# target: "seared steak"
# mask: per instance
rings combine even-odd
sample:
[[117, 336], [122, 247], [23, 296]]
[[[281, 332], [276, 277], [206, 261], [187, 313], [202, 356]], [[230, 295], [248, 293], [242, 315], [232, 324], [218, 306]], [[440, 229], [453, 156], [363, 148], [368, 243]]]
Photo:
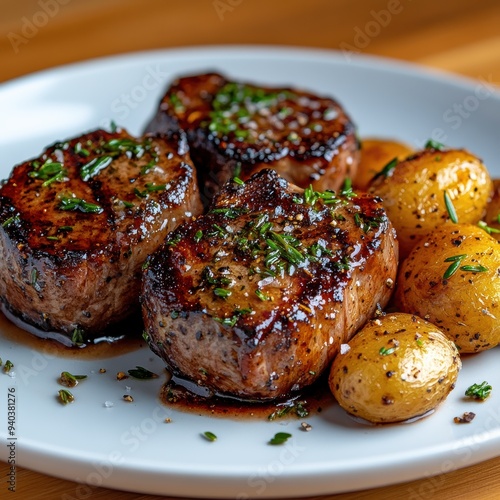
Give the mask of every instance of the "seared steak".
[[210, 200], [224, 182], [236, 175], [245, 180], [261, 168], [272, 168], [289, 181], [305, 189], [311, 184], [315, 190], [338, 189], [346, 177], [353, 177], [358, 161], [358, 144], [353, 123], [340, 105], [330, 98], [320, 97], [298, 89], [258, 87], [250, 84], [231, 81], [216, 73], [181, 78], [174, 82], [161, 101], [158, 112], [146, 130], [156, 132], [182, 129], [187, 132], [193, 161], [198, 170], [201, 196], [204, 201]]
[[188, 155], [185, 137], [143, 137], [137, 140], [121, 129], [112, 133], [98, 130], [48, 148], [39, 158], [18, 165], [0, 188], [0, 296], [5, 308], [25, 322], [42, 330], [59, 332], [68, 337], [67, 343], [85, 343], [112, 323], [121, 320], [138, 307], [142, 263], [162, 242], [167, 234], [181, 222], [200, 212], [201, 208], [195, 172]]
[[238, 179], [228, 182], [214, 200], [207, 213], [178, 227], [146, 262], [141, 297], [145, 325], [152, 350], [163, 358], [174, 374], [189, 379], [213, 392], [253, 400], [272, 399], [289, 394], [314, 382], [328, 365], [340, 348], [374, 312], [378, 304], [383, 307], [389, 299], [397, 265], [397, 243], [394, 232], [379, 199], [365, 194], [358, 196], [346, 188], [339, 192], [318, 192], [310, 188], [304, 190], [291, 185], [272, 170], [262, 170], [243, 183]]

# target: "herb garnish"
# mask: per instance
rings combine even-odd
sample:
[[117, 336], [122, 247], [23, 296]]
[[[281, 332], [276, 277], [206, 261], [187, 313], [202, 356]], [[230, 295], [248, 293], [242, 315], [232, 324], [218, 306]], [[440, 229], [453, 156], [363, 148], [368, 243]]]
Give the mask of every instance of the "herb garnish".
[[3, 369], [4, 373], [9, 373], [12, 369], [14, 366], [14, 365], [10, 360], [6, 360], [5, 365], [4, 363]]
[[214, 317], [213, 319], [218, 322], [225, 326], [234, 327], [237, 322], [241, 316], [249, 314], [253, 311], [249, 308], [240, 309], [238, 308], [233, 311], [233, 315], [231, 317], [223, 318]]
[[385, 178], [392, 174], [392, 172], [395, 168], [399, 162], [399, 158], [395, 157], [386, 164], [379, 172], [375, 174], [372, 180], [374, 180], [380, 177], [384, 177]]
[[449, 195], [447, 191], [445, 189], [444, 194], [444, 199], [445, 205], [450, 219], [454, 224], [458, 223], [458, 217], [455, 208]]
[[202, 434], [202, 435], [205, 439], [211, 442], [215, 442], [217, 440], [217, 436], [213, 433], [209, 431], [207, 431]]
[[268, 420], [274, 421], [277, 418], [281, 418], [293, 412], [298, 418], [304, 418], [309, 415], [309, 411], [305, 407], [305, 401], [297, 401], [292, 404], [288, 404], [274, 411], [268, 416]]
[[56, 181], [64, 181], [67, 171], [60, 162], [55, 162], [48, 158], [40, 167], [37, 163], [33, 162], [32, 165], [34, 165], [34, 170], [28, 173], [30, 177], [38, 179], [43, 180], [42, 187], [46, 187]]
[[7, 219], [2, 223], [2, 227], [6, 228], [15, 223], [19, 221], [20, 219], [19, 215], [15, 215]]
[[268, 444], [273, 445], [281, 445], [285, 443], [288, 439], [292, 437], [292, 435], [288, 433], [283, 432], [279, 432], [274, 435], [274, 436], [268, 443]]
[[465, 392], [465, 396], [478, 400], [484, 400], [489, 397], [492, 390], [492, 386], [485, 381], [480, 384], [474, 384], [469, 387]]
[[75, 387], [81, 379], [82, 380], [87, 379], [87, 375], [74, 375], [66, 371], [63, 371], [59, 379], [59, 383], [67, 387]]
[[110, 155], [104, 155], [93, 159], [88, 163], [81, 167], [80, 171], [80, 175], [83, 181], [87, 181], [91, 178], [95, 176], [101, 171], [110, 165], [113, 159]]
[[429, 139], [426, 143], [424, 147], [426, 149], [433, 149], [443, 151], [445, 148], [444, 144], [441, 143], [432, 139]]
[[84, 337], [83, 339], [84, 332], [82, 328], [78, 327], [77, 327], [73, 330], [71, 339], [74, 344], [78, 345], [82, 345], [84, 342]]
[[104, 209], [99, 205], [87, 202], [85, 200], [77, 198], [73, 196], [62, 196], [60, 199], [60, 205], [57, 207], [61, 210], [70, 211], [80, 211], [84, 213], [101, 213]]
[[479, 273], [488, 271], [488, 268], [479, 264], [477, 265], [465, 265], [461, 266], [461, 262], [469, 256], [466, 254], [459, 254], [461, 255], [452, 256], [445, 259], [444, 262], [452, 262], [443, 275], [443, 279], [447, 280], [448, 279], [455, 274], [458, 269], [468, 272]]
[[158, 378], [158, 375], [140, 366], [136, 366], [136, 369], [132, 369], [128, 370], [129, 375], [137, 379], [151, 379]]
[[489, 234], [496, 234], [500, 233], [500, 229], [495, 228], [490, 226], [485, 222], [483, 221], [479, 221], [477, 224], [478, 226]]
[[59, 399], [62, 404], [66, 405], [66, 404], [74, 402], [75, 398], [71, 392], [65, 389], [63, 389], [58, 391]]
[[397, 347], [392, 347], [386, 348], [388, 347], [383, 347], [379, 349], [379, 354], [383, 356], [389, 355], [395, 352], [396, 348]]

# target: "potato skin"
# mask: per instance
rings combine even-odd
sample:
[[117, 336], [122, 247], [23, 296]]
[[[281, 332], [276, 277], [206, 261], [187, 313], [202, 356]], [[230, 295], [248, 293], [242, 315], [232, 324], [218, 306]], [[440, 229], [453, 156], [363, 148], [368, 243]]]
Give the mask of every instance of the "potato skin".
[[406, 257], [418, 239], [440, 225], [450, 220], [444, 199], [444, 192], [447, 192], [455, 208], [460, 223], [476, 223], [484, 216], [492, 191], [492, 181], [485, 166], [477, 157], [463, 149], [439, 150], [430, 148], [421, 151], [401, 162], [386, 176], [381, 175], [372, 181], [368, 191], [381, 197], [389, 217], [395, 227], [400, 245], [400, 258]]
[[[499, 219], [500, 209], [500, 180], [496, 178], [493, 182], [493, 195], [491, 200], [487, 207], [487, 212], [485, 217], [485, 221], [488, 226], [492, 228], [496, 229], [500, 231], [500, 223]], [[500, 232], [492, 232], [490, 235], [500, 242]]]
[[407, 145], [399, 141], [377, 138], [369, 138], [361, 140], [361, 151], [360, 160], [356, 174], [352, 180], [354, 189], [361, 191], [366, 191], [374, 176], [384, 168], [386, 164], [395, 158], [402, 160], [408, 156], [414, 151]]
[[[447, 224], [438, 228], [419, 242], [399, 268], [396, 291], [394, 296], [396, 306], [399, 310], [422, 317], [439, 327], [458, 347], [461, 353], [472, 353], [492, 348], [500, 343], [500, 243], [477, 226], [465, 224]], [[475, 272], [459, 269], [451, 276], [446, 279], [445, 274], [453, 263], [445, 259], [462, 255], [467, 256], [459, 261], [460, 266], [484, 266], [484, 272]]]
[[340, 354], [335, 358], [330, 371], [329, 382], [330, 389], [340, 405], [349, 413], [374, 423], [387, 423], [404, 421], [424, 414], [434, 408], [443, 401], [454, 387], [461, 365], [461, 361], [457, 348], [442, 332], [433, 325], [415, 316], [401, 313], [394, 313], [368, 322], [349, 343], [350, 349], [346, 354]]

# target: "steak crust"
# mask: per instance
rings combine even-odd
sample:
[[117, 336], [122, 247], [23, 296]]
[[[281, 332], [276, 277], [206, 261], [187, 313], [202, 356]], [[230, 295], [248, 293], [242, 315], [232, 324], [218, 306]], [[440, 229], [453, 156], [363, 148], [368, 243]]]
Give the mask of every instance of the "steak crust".
[[251, 400], [269, 400], [288, 395], [316, 381], [345, 342], [370, 318], [378, 306], [384, 307], [389, 299], [397, 268], [397, 243], [394, 231], [379, 200], [366, 194], [357, 196], [349, 189], [320, 193], [310, 188], [303, 190], [290, 184], [273, 170], [261, 170], [244, 183], [238, 180], [228, 182], [214, 199], [207, 213], [178, 227], [147, 261], [141, 295], [144, 322], [152, 350], [161, 357], [174, 374], [192, 381], [215, 393]]
[[4, 308], [24, 322], [46, 332], [59, 332], [58, 339], [69, 345], [87, 343], [111, 324], [122, 320], [138, 308], [141, 273], [141, 266], [149, 253], [153, 252], [179, 223], [202, 211], [197, 185], [196, 174], [189, 157], [186, 140], [182, 135], [134, 138], [122, 129], [112, 132], [97, 130], [49, 147], [39, 158], [17, 165], [0, 188], [0, 296]]
[[340, 104], [332, 99], [315, 95], [298, 89], [259, 87], [246, 83], [230, 81], [220, 74], [210, 73], [180, 78], [174, 82], [163, 97], [156, 115], [146, 129], [151, 132], [162, 132], [181, 129], [186, 130], [194, 164], [198, 170], [202, 199], [207, 203], [224, 183], [236, 175], [245, 180], [259, 170], [265, 168], [272, 168], [290, 182], [304, 188], [312, 184], [315, 190], [339, 189], [346, 177], [353, 177], [357, 167], [359, 146], [352, 121]]

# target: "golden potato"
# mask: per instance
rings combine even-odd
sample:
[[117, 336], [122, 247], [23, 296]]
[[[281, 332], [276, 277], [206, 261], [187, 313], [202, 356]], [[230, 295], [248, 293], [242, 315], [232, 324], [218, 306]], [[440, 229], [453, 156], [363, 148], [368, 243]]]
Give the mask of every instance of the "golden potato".
[[341, 406], [349, 413], [375, 423], [384, 423], [404, 421], [427, 413], [443, 401], [454, 387], [461, 365], [459, 353], [454, 344], [435, 326], [415, 316], [399, 313], [394, 313], [368, 322], [363, 329], [359, 331], [349, 343], [350, 348], [347, 353], [337, 355], [332, 365], [329, 377], [329, 385], [333, 394]]
[[400, 246], [400, 257], [405, 258], [419, 238], [450, 219], [449, 213], [445, 203], [445, 191], [454, 206], [459, 222], [468, 223], [476, 223], [484, 216], [492, 191], [492, 181], [483, 163], [475, 156], [464, 150], [439, 150], [430, 148], [422, 151], [399, 163], [385, 175], [380, 175], [371, 182], [368, 192], [381, 197], [389, 217], [396, 229]]
[[457, 346], [461, 353], [470, 353], [484, 350], [494, 347], [500, 343], [500, 243], [476, 226], [465, 224], [447, 224], [438, 228], [419, 242], [399, 268], [395, 298], [396, 306], [402, 311], [420, 316], [438, 326]]
[[500, 180], [493, 180], [493, 195], [491, 200], [487, 208], [487, 212], [484, 220], [487, 225], [495, 230], [499, 231], [499, 232], [492, 231], [491, 234], [495, 239], [500, 241], [500, 184]]
[[402, 160], [411, 154], [414, 151], [408, 146], [400, 142], [392, 140], [369, 138], [361, 141], [361, 154], [356, 175], [352, 180], [354, 189], [361, 191], [366, 191], [371, 181], [375, 175], [383, 169], [385, 165], [395, 158]]

